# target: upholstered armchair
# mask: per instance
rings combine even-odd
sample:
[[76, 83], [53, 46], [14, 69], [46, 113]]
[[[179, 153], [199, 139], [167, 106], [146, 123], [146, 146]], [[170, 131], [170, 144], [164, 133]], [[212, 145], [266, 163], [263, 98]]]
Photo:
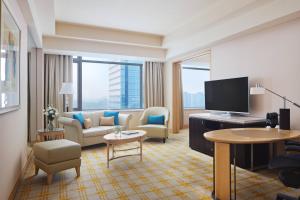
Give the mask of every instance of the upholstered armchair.
[[[168, 129], [169, 113], [168, 109], [164, 107], [151, 107], [146, 109], [145, 110], [140, 119], [140, 124], [138, 127], [138, 128], [147, 132], [147, 137], [152, 138], [159, 138], [163, 139], [164, 144], [165, 142], [168, 137]], [[158, 115], [163, 115], [164, 117], [164, 124], [148, 124], [148, 117], [151, 116], [160, 116]]]

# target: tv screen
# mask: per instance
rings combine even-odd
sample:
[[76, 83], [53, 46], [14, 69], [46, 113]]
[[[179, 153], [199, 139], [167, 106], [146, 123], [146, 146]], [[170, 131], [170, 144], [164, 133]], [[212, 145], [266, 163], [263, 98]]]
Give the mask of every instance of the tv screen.
[[231, 112], [236, 112], [249, 113], [249, 96], [248, 81], [248, 77], [241, 77], [239, 78], [225, 79], [221, 80], [205, 81], [205, 108], [208, 110], [222, 111]]

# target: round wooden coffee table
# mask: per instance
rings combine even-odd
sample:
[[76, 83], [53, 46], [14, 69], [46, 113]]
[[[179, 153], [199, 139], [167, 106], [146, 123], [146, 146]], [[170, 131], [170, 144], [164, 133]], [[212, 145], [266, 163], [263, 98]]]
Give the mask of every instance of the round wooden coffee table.
[[[119, 158], [130, 156], [140, 156], [140, 161], [142, 161], [142, 146], [143, 138], [145, 137], [146, 133], [145, 131], [141, 130], [131, 130], [129, 131], [122, 131], [121, 134], [117, 134], [113, 133], [108, 134], [103, 137], [107, 145], [107, 168], [109, 168], [109, 162], [112, 160]], [[119, 145], [128, 143], [132, 143], [130, 142], [139, 142], [140, 145], [136, 147], [132, 148], [124, 149], [115, 149], [115, 145]], [[132, 150], [135, 149], [140, 149], [140, 152], [137, 154], [130, 154], [119, 156], [115, 156], [115, 153], [121, 151], [125, 151]], [[110, 146], [112, 146], [112, 156], [110, 159]]]

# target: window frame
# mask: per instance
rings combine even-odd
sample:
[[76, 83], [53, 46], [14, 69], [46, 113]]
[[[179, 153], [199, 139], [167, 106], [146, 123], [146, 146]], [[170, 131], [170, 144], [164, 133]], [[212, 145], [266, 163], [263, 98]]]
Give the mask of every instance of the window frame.
[[82, 102], [83, 104], [82, 97], [82, 63], [87, 62], [85, 63], [90, 63], [109, 64], [113, 64], [131, 66], [138, 66], [141, 68], [140, 77], [141, 78], [140, 85], [140, 95], [141, 93], [140, 102], [141, 107], [139, 108], [118, 108], [120, 109], [107, 108], [110, 110], [133, 110], [144, 109], [143, 98], [143, 64], [137, 63], [124, 62], [106, 61], [97, 60], [87, 59], [83, 59], [82, 56], [73, 57], [73, 63], [77, 63], [78, 68], [77, 79], [77, 108], [72, 107], [74, 111], [80, 111], [99, 110], [106, 110], [104, 109], [97, 108], [93, 109], [82, 109]]
[[[210, 68], [196, 67], [190, 67], [182, 66], [182, 69], [193, 70], [208, 71], [210, 72], [211, 71]], [[184, 99], [183, 101], [183, 109], [186, 110], [197, 110], [195, 109], [200, 110], [205, 110], [205, 106], [204, 108], [198, 107], [184, 107]], [[205, 94], [204, 92], [204, 96], [205, 98]], [[184, 92], [183, 90], [182, 92]]]

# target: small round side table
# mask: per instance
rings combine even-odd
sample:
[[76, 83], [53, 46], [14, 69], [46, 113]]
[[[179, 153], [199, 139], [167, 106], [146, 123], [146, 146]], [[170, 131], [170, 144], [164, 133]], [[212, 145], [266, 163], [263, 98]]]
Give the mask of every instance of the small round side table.
[[64, 129], [62, 128], [54, 128], [53, 130], [45, 129], [39, 129], [38, 131], [36, 140], [39, 142], [41, 142], [51, 140], [64, 139]]

